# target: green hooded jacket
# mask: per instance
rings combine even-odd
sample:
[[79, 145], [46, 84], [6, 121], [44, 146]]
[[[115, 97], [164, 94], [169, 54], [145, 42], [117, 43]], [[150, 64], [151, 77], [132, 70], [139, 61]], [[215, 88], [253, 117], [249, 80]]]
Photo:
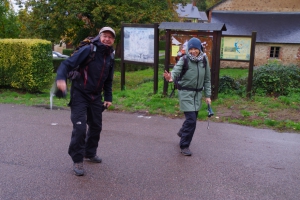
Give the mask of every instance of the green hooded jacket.
[[[199, 111], [201, 107], [202, 101], [201, 103], [202, 96], [202, 92], [206, 98], [210, 98], [211, 94], [211, 76], [209, 63], [207, 58], [205, 55], [205, 59], [207, 60], [206, 70], [202, 61], [198, 62], [191, 61], [187, 55], [186, 59], [188, 59], [188, 69], [181, 79], [178, 83], [181, 87], [185, 87], [190, 88], [199, 89], [203, 88], [203, 91], [200, 92], [184, 90], [178, 90], [178, 95], [180, 107], [180, 110], [184, 112], [193, 111]], [[183, 67], [184, 63], [184, 59], [182, 56], [174, 67], [171, 73], [172, 78], [175, 82], [177, 76], [179, 77]]]

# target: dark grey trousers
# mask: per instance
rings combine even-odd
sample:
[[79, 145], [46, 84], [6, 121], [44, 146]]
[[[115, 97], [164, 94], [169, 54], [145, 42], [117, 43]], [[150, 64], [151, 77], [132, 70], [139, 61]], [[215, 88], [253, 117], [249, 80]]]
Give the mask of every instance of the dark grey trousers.
[[191, 143], [196, 127], [197, 121], [198, 111], [194, 111], [190, 112], [184, 112], [185, 116], [185, 120], [180, 130], [181, 139], [180, 142], [180, 148], [183, 149], [189, 147]]
[[89, 99], [85, 98], [77, 91], [72, 91], [75, 92], [71, 95], [75, 95], [76, 98], [72, 98], [71, 109], [71, 120], [73, 124], [73, 129], [70, 143], [68, 152], [72, 159], [74, 163], [82, 162], [84, 157], [93, 157], [96, 155], [99, 139], [100, 141], [100, 133], [102, 129], [102, 103], [100, 99], [92, 101]]

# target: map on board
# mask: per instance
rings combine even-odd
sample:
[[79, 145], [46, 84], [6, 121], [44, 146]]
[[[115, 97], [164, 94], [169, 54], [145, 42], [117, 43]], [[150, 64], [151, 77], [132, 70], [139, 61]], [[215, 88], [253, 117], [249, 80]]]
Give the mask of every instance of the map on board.
[[124, 27], [124, 60], [131, 61], [147, 63], [154, 63], [154, 28], [129, 27]]
[[221, 38], [221, 48], [220, 57], [221, 59], [238, 60], [244, 60], [249, 61], [250, 59], [251, 39], [251, 37], [230, 37], [226, 36]]

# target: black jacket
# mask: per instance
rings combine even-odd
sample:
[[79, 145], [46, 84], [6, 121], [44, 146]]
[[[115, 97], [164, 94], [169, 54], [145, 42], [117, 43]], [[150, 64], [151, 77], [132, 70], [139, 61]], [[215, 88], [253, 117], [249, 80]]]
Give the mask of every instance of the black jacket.
[[80, 78], [72, 81], [72, 87], [79, 90], [92, 100], [97, 98], [97, 97], [101, 96], [102, 90], [104, 93], [104, 100], [107, 101], [112, 102], [112, 90], [113, 72], [114, 68], [113, 64], [114, 62], [112, 56], [113, 48], [105, 45], [100, 42], [100, 40], [98, 40], [93, 43], [96, 47], [96, 53], [93, 60], [92, 60], [85, 66], [84, 64], [91, 54], [91, 49], [90, 45], [84, 46], [79, 49], [76, 53], [61, 63], [57, 71], [57, 75], [56, 80], [67, 80], [67, 74], [74, 69], [79, 65], [80, 67]]

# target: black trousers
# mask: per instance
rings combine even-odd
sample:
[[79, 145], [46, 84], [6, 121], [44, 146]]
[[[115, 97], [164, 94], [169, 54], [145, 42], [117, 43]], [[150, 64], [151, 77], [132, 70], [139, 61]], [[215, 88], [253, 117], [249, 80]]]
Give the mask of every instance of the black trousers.
[[96, 154], [98, 146], [98, 143], [100, 139], [100, 133], [102, 129], [102, 106], [101, 97], [96, 100], [91, 100], [80, 94], [80, 92], [75, 90], [76, 91], [72, 91], [72, 101], [70, 106], [71, 108], [71, 120], [73, 124], [73, 129], [70, 143], [68, 152], [72, 159], [74, 163], [82, 162], [84, 157], [94, 157]]
[[183, 149], [189, 147], [191, 143], [196, 127], [197, 121], [198, 111], [194, 111], [190, 112], [184, 112], [185, 116], [185, 120], [180, 130], [181, 137], [180, 144], [180, 148]]

